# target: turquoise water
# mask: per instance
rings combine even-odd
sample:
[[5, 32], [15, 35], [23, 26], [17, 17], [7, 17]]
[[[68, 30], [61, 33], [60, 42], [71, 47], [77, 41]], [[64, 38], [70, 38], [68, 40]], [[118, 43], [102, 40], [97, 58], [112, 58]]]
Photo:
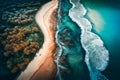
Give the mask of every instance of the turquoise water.
[[[92, 17], [90, 17], [90, 20], [93, 21], [94, 24], [97, 23], [98, 23], [97, 20], [100, 22], [101, 21], [103, 21], [103, 23], [96, 25], [94, 25], [94, 30], [93, 31], [97, 33], [99, 35], [100, 35], [105, 44], [105, 45], [109, 51], [110, 53], [110, 60], [109, 64], [107, 68], [103, 73], [110, 79], [108, 80], [120, 80], [119, 74], [120, 70], [120, 61], [119, 63], [120, 59], [120, 38], [119, 36], [120, 28], [119, 24], [120, 26], [120, 8], [115, 6], [119, 5], [118, 3], [114, 4], [115, 5], [111, 5], [111, 4], [109, 1], [107, 4], [103, 2], [99, 3], [95, 2], [89, 2], [85, 1], [84, 4], [88, 10], [88, 18], [91, 14]], [[94, 12], [96, 12], [102, 17], [101, 19], [97, 16], [94, 15]], [[115, 3], [115, 1], [113, 2]]]
[[[59, 46], [61, 49], [61, 55], [58, 55], [61, 57], [57, 57], [60, 58], [65, 57], [65, 63], [60, 63], [60, 61], [58, 61], [58, 67], [59, 69], [58, 68], [59, 73], [58, 71], [59, 79], [62, 80], [75, 80], [73, 79], [78, 80], [80, 79], [85, 80], [89, 80], [89, 73], [86, 65], [84, 61], [85, 52], [81, 46], [80, 40], [80, 36], [81, 32], [80, 28], [73, 22], [72, 21], [68, 15], [69, 10], [72, 6], [68, 0], [60, 0], [59, 6], [60, 12], [59, 11], [58, 15], [61, 14], [58, 18], [60, 18], [60, 20], [57, 27], [57, 35], [56, 33], [57, 42]], [[61, 59], [57, 59], [59, 60]]]
[[[120, 53], [119, 55], [120, 49], [120, 39], [119, 35], [120, 29], [119, 25], [120, 17], [119, 15], [120, 13], [119, 7], [115, 7], [118, 5], [117, 3], [114, 8], [113, 2], [112, 5], [108, 3], [100, 1], [100, 2], [95, 1], [95, 2], [91, 0], [91, 1], [84, 0], [84, 3], [82, 0], [82, 3], [85, 7], [87, 11], [87, 13], [85, 16], [85, 18], [89, 20], [91, 22], [92, 28], [92, 32], [98, 35], [103, 42], [102, 45], [103, 47], [103, 43], [105, 47], [104, 49], [108, 50], [110, 54], [110, 59], [109, 64], [106, 69], [107, 62], [105, 62], [104, 67], [105, 68], [101, 68], [102, 73], [103, 74], [110, 80], [119, 80], [120, 63], [119, 61]], [[57, 36], [57, 41], [59, 45], [60, 47], [61, 45], [61, 57], [64, 56], [65, 56], [67, 65], [66, 65], [59, 63], [59, 65], [61, 65], [63, 69], [64, 67], [63, 71], [68, 70], [70, 70], [69, 73], [63, 72], [62, 74], [61, 71], [62, 69], [58, 69], [60, 70], [59, 75], [60, 73], [61, 80], [71, 80], [75, 78], [77, 79], [81, 79], [81, 75], [80, 77], [76, 77], [80, 75], [80, 74], [84, 75], [89, 74], [88, 70], [86, 67], [86, 73], [82, 72], [83, 71], [79, 72], [78, 66], [86, 66], [86, 64], [84, 62], [86, 52], [82, 46], [81, 42], [78, 40], [81, 40], [81, 37], [78, 35], [81, 35], [82, 30], [81, 29], [74, 21], [74, 19], [72, 21], [68, 15], [70, 8], [72, 7], [69, 1], [63, 0], [65, 1], [60, 0], [62, 6], [59, 7], [61, 12], [60, 13], [61, 19], [60, 17], [60, 22], [58, 23]], [[95, 78], [95, 77], [93, 74], [92, 78], [93, 76], [92, 80], [99, 80], [97, 79], [102, 76], [98, 74], [100, 73], [94, 72], [96, 73], [92, 73], [97, 76], [99, 75], [100, 76]], [[98, 65], [97, 63], [91, 64], [90, 62], [90, 65], [88, 67], [91, 66], [95, 68], [98, 68], [95, 66], [99, 65], [100, 62], [98, 60]], [[98, 58], [103, 59], [107, 59], [107, 56], [105, 57], [99, 55]], [[77, 10], [75, 14], [82, 14], [78, 11], [77, 13]], [[83, 60], [84, 65], [78, 63], [82, 62]], [[101, 43], [95, 43], [95, 45], [99, 44]], [[98, 50], [96, 46], [96, 50], [99, 51], [99, 48]], [[81, 7], [76, 8], [76, 10]], [[88, 48], [89, 50], [87, 51], [92, 51]], [[107, 52], [105, 51], [105, 53], [109, 53]], [[95, 59], [91, 59], [89, 60], [93, 60]], [[102, 51], [101, 49], [100, 54]], [[95, 56], [93, 55], [90, 57]], [[74, 1], [76, 0], [71, 0]], [[80, 20], [78, 23], [79, 24]], [[88, 30], [90, 29], [89, 27]], [[93, 47], [92, 45], [91, 48]], [[87, 80], [89, 79], [84, 79]], [[110, 2], [112, 2], [111, 0]], [[76, 16], [78, 15], [74, 15]], [[88, 38], [90, 38], [89, 36]], [[92, 57], [94, 58], [96, 57]], [[58, 68], [60, 68], [59, 66]], [[104, 77], [103, 75], [102, 77]], [[103, 80], [103, 78], [101, 79]], [[77, 17], [75, 18], [76, 19]], [[81, 23], [80, 24], [81, 26]], [[84, 40], [83, 41], [84, 43]], [[104, 52], [103, 53], [104, 55]], [[82, 68], [81, 69], [82, 71]], [[92, 69], [93, 71], [93, 68]], [[90, 70], [91, 72], [91, 69]], [[106, 71], [103, 71], [104, 70]]]
[[108, 64], [109, 60], [109, 52], [104, 45], [104, 43], [100, 37], [96, 34], [93, 32], [92, 31], [93, 25], [89, 19], [85, 16], [88, 10], [84, 7], [85, 6], [78, 1], [80, 0], [75, 0], [78, 2], [74, 2], [74, 0], [70, 0], [70, 2], [73, 6], [69, 11], [69, 15], [72, 20], [73, 21], [78, 24], [80, 28], [82, 33], [81, 32], [80, 38], [81, 36], [81, 41], [80, 39], [83, 49], [84, 47], [85, 53], [86, 51], [85, 57], [85, 61], [89, 70], [90, 74], [90, 79], [93, 80], [108, 80], [101, 72], [102, 70], [103, 72], [106, 68]]

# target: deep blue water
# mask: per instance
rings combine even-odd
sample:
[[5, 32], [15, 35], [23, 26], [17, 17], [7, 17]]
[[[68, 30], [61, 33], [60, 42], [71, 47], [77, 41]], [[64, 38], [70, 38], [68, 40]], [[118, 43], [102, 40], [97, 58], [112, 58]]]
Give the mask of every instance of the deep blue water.
[[[93, 23], [93, 24], [98, 23], [97, 20], [102, 24], [98, 25], [100, 24], [96, 25], [94, 25], [94, 32], [96, 32], [100, 37], [101, 35], [101, 37], [110, 53], [110, 59], [109, 64], [107, 68], [103, 73], [110, 79], [108, 80], [120, 80], [119, 74], [120, 70], [120, 61], [119, 63], [120, 59], [120, 36], [119, 38], [120, 32], [119, 34], [120, 30], [120, 14], [119, 16], [120, 12], [120, 2], [117, 0], [104, 2], [104, 0], [102, 2], [98, 2], [90, 1], [90, 2], [86, 0], [84, 0], [83, 4], [85, 5], [88, 10], [88, 14], [87, 14], [89, 18], [89, 15], [92, 15], [92, 17], [90, 18]], [[101, 20], [98, 16], [96, 16], [94, 15], [94, 11], [98, 13], [102, 18]], [[103, 21], [103, 23], [100, 22]], [[91, 10], [93, 11], [90, 11]]]

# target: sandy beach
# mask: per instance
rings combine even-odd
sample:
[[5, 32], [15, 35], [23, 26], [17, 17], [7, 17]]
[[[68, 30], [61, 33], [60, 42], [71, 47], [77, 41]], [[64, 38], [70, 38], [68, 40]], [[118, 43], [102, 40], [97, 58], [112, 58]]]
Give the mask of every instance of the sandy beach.
[[42, 48], [38, 51], [40, 52], [36, 53], [36, 57], [31, 61], [27, 67], [20, 75], [17, 80], [49, 80], [53, 79], [55, 74], [56, 74], [56, 65], [55, 65], [53, 56], [56, 46], [54, 38], [55, 32], [54, 30], [56, 25], [56, 20], [55, 16], [56, 10], [58, 6], [58, 2], [57, 0], [53, 0], [49, 2], [42, 6], [40, 9], [37, 13], [35, 18], [37, 23], [40, 27], [44, 35], [44, 42]]

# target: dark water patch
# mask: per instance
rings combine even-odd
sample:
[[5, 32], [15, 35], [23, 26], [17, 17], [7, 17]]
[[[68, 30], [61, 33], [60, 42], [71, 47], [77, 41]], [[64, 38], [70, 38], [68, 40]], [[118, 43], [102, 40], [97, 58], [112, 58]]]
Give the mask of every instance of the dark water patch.
[[96, 7], [100, 5], [107, 7], [110, 7], [115, 9], [119, 9], [120, 7], [120, 0], [81, 0], [81, 3], [85, 3], [83, 4], [89, 3], [93, 5], [93, 6], [97, 4], [98, 5], [94, 7]]

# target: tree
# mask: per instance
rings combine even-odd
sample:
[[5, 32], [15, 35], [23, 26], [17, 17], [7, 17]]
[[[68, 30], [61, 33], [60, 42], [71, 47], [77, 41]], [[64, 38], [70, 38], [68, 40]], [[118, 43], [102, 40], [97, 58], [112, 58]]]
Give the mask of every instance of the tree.
[[28, 29], [24, 28], [20, 28], [19, 26], [15, 26], [14, 28], [6, 28], [2, 34], [0, 34], [0, 38], [1, 36], [3, 40], [1, 40], [3, 45], [4, 45], [4, 52], [3, 54], [6, 59], [6, 65], [9, 70], [13, 73], [15, 73], [19, 71], [19, 70], [23, 70], [28, 64], [33, 56], [32, 54], [34, 54], [35, 56], [35, 54], [38, 50], [40, 47], [39, 43], [35, 41], [32, 41], [30, 42], [24, 39], [29, 35], [34, 33], [32, 31], [35, 31], [35, 33], [38, 29], [34, 27], [31, 31]]

